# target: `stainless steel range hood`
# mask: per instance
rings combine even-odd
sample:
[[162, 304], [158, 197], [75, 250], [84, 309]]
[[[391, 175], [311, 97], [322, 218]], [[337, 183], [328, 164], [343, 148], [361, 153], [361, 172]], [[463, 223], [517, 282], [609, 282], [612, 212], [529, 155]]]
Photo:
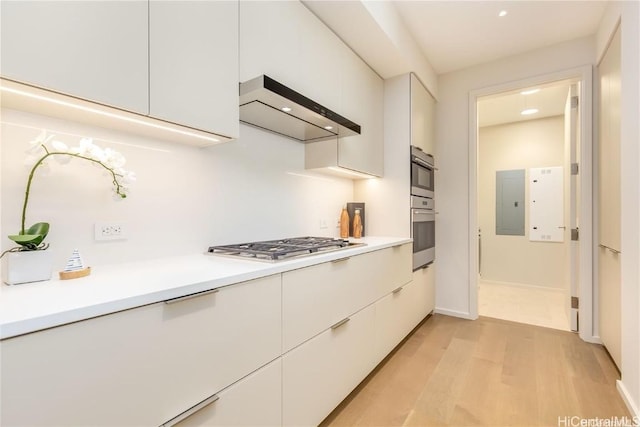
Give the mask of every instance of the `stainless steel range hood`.
[[357, 135], [361, 133], [361, 127], [353, 122], [265, 75], [240, 83], [240, 122], [294, 139], [301, 142], [315, 142], [339, 137]]

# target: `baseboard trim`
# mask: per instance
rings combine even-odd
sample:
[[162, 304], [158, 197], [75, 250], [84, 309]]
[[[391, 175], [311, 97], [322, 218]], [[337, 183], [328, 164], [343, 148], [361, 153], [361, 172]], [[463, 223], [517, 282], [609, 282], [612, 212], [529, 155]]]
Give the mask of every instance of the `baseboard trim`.
[[617, 380], [616, 383], [617, 389], [629, 411], [630, 412], [634, 422], [640, 421], [640, 411], [637, 405], [633, 400], [624, 384], [621, 380]]
[[440, 308], [436, 307], [434, 311], [434, 313], [441, 314], [449, 316], [461, 318], [469, 320], [475, 320], [479, 317], [477, 316], [473, 317], [470, 313], [466, 312], [459, 311]]

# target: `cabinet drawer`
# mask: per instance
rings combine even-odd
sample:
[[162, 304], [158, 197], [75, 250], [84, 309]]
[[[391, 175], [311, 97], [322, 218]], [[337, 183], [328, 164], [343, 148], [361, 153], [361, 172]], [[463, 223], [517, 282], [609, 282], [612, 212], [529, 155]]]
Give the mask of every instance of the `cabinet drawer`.
[[166, 426], [185, 427], [216, 426], [280, 426], [282, 422], [282, 396], [281, 392], [282, 376], [282, 359], [278, 359], [208, 399], [213, 402], [199, 410], [192, 412], [192, 416], [185, 412], [186, 419], [181, 417], [182, 421], [175, 423], [168, 422]]
[[400, 286], [409, 283], [412, 279], [412, 259], [413, 251], [412, 243], [399, 245], [379, 251], [382, 256], [376, 269], [381, 269], [377, 271], [377, 282], [379, 290], [379, 297], [386, 295]]
[[434, 289], [434, 265], [432, 264], [427, 268], [413, 272], [413, 281], [395, 290], [376, 303], [376, 356], [379, 362], [418, 324], [434, 309], [435, 294]]
[[285, 352], [327, 329], [337, 322], [375, 301], [377, 293], [371, 278], [376, 257], [371, 253], [338, 260], [284, 273], [282, 277], [283, 289], [283, 348]]
[[395, 348], [395, 347], [412, 329], [419, 321], [417, 312], [419, 288], [417, 282], [410, 282], [376, 302], [375, 307], [375, 346], [376, 362], [380, 361]]
[[159, 425], [279, 356], [281, 347], [281, 308], [280, 275], [222, 288], [217, 292], [169, 304], [159, 303], [88, 320], [2, 341], [1, 425], [123, 425]]
[[373, 354], [374, 318], [374, 306], [371, 305], [351, 317], [349, 321], [334, 329], [329, 329], [283, 356], [283, 424], [289, 426], [305, 426], [318, 425], [365, 377], [375, 366]]
[[432, 263], [427, 267], [413, 272], [413, 280], [416, 284], [418, 288], [418, 294], [417, 298], [419, 301], [419, 305], [418, 314], [421, 319], [425, 317], [435, 309], [435, 274], [436, 264]]

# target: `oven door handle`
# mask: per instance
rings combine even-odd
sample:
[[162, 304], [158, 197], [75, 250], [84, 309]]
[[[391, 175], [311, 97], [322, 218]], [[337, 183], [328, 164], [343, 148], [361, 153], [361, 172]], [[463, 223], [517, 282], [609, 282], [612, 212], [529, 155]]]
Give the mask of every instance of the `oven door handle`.
[[435, 220], [435, 213], [433, 210], [417, 209], [412, 209], [412, 214], [414, 217], [419, 216], [428, 216], [432, 219], [430, 220]]
[[412, 161], [426, 167], [430, 169], [434, 169], [434, 165], [430, 164], [427, 162], [419, 158], [420, 157], [413, 156], [412, 159]]

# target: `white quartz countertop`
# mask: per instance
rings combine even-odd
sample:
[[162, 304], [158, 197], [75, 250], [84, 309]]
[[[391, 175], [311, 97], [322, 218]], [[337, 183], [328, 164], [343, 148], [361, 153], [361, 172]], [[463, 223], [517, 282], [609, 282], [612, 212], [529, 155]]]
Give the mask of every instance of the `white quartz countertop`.
[[366, 237], [361, 239], [349, 239], [353, 242], [360, 242], [366, 245], [273, 263], [229, 258], [204, 253], [163, 258], [145, 261], [92, 267], [91, 275], [83, 278], [62, 281], [57, 279], [41, 282], [10, 286], [0, 285], [0, 340], [40, 330], [116, 312], [275, 274], [411, 242], [410, 238], [378, 237]]

